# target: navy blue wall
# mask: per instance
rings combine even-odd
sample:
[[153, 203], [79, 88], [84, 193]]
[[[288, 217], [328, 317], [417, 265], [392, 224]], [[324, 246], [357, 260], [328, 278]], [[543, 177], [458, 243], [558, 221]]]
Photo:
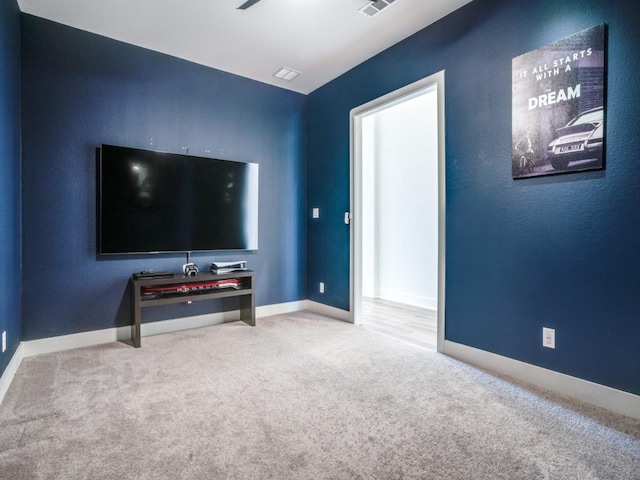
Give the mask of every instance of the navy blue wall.
[[[640, 128], [637, 117], [640, 94], [636, 81], [640, 72], [640, 37], [637, 32], [637, 2], [633, 0], [551, 0], [532, 2], [525, 0], [476, 0], [451, 15], [362, 64], [309, 96], [309, 206], [318, 206], [326, 212], [322, 221], [309, 222], [308, 263], [308, 292], [311, 299], [345, 309], [349, 308], [349, 236], [341, 217], [349, 205], [349, 110], [380, 96], [440, 70], [446, 69], [446, 191], [447, 203], [446, 250], [446, 339], [464, 344], [627, 391], [640, 395], [640, 320], [638, 298], [640, 283]], [[514, 57], [600, 23], [608, 23], [608, 77], [606, 170], [601, 171], [514, 181], [511, 177], [511, 62]], [[541, 348], [542, 326], [556, 328], [556, 350]], [[319, 295], [315, 287], [320, 280], [327, 283], [327, 294]]]
[[0, 332], [7, 331], [7, 350], [0, 354], [0, 376], [3, 374], [21, 339], [21, 244], [20, 221], [20, 15], [17, 4], [14, 0], [0, 2], [0, 267]]
[[[192, 259], [204, 270], [213, 259], [245, 258], [257, 273], [257, 305], [266, 305], [305, 299], [306, 257], [306, 164], [307, 100], [305, 96], [23, 14], [22, 20], [23, 156], [24, 340], [109, 328], [129, 323], [127, 282], [132, 272], [149, 269], [180, 271], [186, 255], [141, 256], [104, 259], [96, 256], [96, 146], [106, 143], [180, 153], [185, 145], [190, 154], [259, 163], [260, 171], [259, 249], [257, 253], [193, 254]], [[214, 306], [201, 303], [146, 310], [144, 321], [209, 312]]]

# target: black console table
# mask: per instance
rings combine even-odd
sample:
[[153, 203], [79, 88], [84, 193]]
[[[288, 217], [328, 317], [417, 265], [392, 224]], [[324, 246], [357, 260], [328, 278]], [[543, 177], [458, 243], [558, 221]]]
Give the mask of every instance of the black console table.
[[[133, 345], [138, 349], [141, 345], [141, 309], [147, 307], [231, 297], [239, 297], [240, 319], [251, 326], [255, 326], [254, 272], [249, 270], [244, 270], [223, 274], [216, 274], [206, 273], [188, 277], [182, 275], [166, 278], [157, 278], [131, 279], [132, 301], [132, 337]], [[223, 287], [198, 286], [225, 280], [237, 280], [237, 287]], [[158, 294], [149, 293], [149, 291], [162, 291]]]

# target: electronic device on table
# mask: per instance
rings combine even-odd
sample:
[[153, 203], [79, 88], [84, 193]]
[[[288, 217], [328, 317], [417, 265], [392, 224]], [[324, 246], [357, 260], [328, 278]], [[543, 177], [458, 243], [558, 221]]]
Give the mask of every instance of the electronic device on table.
[[165, 278], [170, 278], [174, 277], [174, 273], [170, 272], [162, 271], [158, 272], [149, 270], [151, 271], [144, 271], [138, 272], [133, 274], [133, 278], [136, 280], [142, 279]]
[[243, 261], [234, 261], [216, 262], [212, 262], [211, 267], [211, 272], [215, 274], [220, 274], [246, 270], [246, 261], [242, 260]]
[[143, 286], [141, 289], [141, 295], [145, 298], [154, 298], [166, 295], [181, 294], [191, 294], [201, 292], [205, 292], [211, 290], [228, 288], [237, 289], [241, 288], [241, 280], [232, 278], [232, 279], [198, 282], [194, 283], [156, 286]]

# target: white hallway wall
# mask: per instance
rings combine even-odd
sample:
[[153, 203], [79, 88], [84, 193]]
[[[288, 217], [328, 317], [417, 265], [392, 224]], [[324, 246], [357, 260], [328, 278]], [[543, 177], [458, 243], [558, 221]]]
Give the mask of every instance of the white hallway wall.
[[433, 309], [437, 309], [437, 246], [438, 233], [437, 146], [437, 95], [435, 89], [403, 102], [396, 104], [363, 119], [363, 296], [379, 298]]

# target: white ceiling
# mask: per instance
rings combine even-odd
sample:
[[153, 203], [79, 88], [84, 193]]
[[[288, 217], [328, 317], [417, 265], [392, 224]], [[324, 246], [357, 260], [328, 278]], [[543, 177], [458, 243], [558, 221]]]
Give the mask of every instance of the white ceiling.
[[[20, 11], [77, 28], [270, 84], [307, 94], [371, 57], [471, 1], [465, 0], [398, 0], [371, 19], [357, 10], [369, 2], [365, 0], [263, 0], [246, 10], [237, 9], [245, 0], [18, 0]], [[290, 83], [272, 76], [282, 65], [302, 73]]]

